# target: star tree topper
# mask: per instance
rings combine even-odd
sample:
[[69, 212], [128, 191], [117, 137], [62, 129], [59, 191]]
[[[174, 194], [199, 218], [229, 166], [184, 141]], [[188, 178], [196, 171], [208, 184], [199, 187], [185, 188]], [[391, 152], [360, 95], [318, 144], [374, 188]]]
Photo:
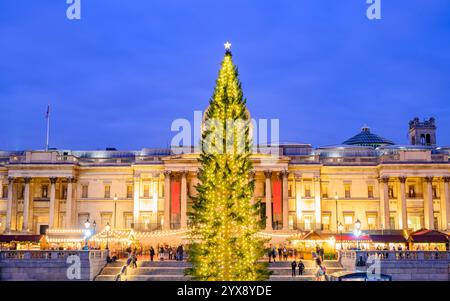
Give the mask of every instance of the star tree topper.
[[232, 44], [228, 41], [224, 44], [224, 46], [226, 51], [230, 51], [231, 49]]

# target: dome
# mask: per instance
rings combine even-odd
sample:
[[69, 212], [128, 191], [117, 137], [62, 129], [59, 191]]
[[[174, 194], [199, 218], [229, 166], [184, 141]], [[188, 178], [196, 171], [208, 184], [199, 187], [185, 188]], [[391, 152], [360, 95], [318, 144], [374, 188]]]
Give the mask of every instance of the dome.
[[370, 128], [366, 126], [365, 126], [360, 130], [362, 131], [358, 134], [343, 142], [343, 144], [347, 145], [351, 145], [368, 146], [376, 148], [377, 147], [387, 145], [392, 145], [396, 144], [392, 141], [385, 138], [379, 136], [375, 134], [371, 133]]

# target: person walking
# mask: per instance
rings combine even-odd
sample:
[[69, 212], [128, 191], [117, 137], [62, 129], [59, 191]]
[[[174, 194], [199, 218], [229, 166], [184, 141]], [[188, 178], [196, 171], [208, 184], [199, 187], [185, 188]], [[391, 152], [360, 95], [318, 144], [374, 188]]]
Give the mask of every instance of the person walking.
[[300, 259], [298, 263], [299, 274], [300, 276], [303, 275], [303, 272], [305, 268], [304, 264]]
[[295, 260], [291, 263], [292, 273], [292, 277], [296, 277], [296, 270], [297, 264]]
[[288, 251], [286, 247], [284, 247], [283, 250], [283, 255], [284, 261], [287, 261], [288, 257]]
[[277, 251], [275, 247], [273, 247], [272, 251], [273, 261], [276, 262], [277, 252]]
[[149, 254], [150, 252], [150, 261], [153, 262], [154, 260], [155, 251], [152, 245], [150, 248]]
[[327, 278], [326, 274], [326, 270], [324, 266], [322, 266], [322, 262], [320, 259], [320, 257], [319, 257], [317, 258], [316, 259], [316, 263], [317, 267], [316, 274], [316, 281], [325, 281]]
[[137, 255], [134, 253], [132, 257], [132, 268], [135, 269], [137, 268], [137, 262], [138, 258], [137, 260]]
[[278, 249], [278, 253], [279, 261], [282, 261], [283, 257], [283, 250], [280, 246]]

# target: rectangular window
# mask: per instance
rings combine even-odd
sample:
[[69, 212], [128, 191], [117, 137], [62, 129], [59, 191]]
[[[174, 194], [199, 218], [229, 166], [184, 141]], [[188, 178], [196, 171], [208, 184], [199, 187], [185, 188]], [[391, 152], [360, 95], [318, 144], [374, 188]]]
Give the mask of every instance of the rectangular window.
[[88, 198], [88, 185], [82, 185], [82, 194], [81, 198]]
[[433, 186], [432, 188], [433, 198], [436, 199], [438, 198], [437, 187], [438, 186]]
[[105, 199], [109, 199], [110, 198], [111, 186], [109, 185], [105, 185], [104, 188], [104, 197]]
[[330, 230], [331, 218], [330, 214], [325, 214], [323, 215], [322, 216], [322, 226], [323, 230]]
[[102, 228], [103, 230], [108, 223], [111, 227], [112, 225], [112, 214], [111, 212], [107, 212], [105, 213], [101, 213], [101, 230]]
[[408, 188], [408, 194], [409, 198], [414, 198], [416, 197], [415, 186], [413, 185], [409, 185]]
[[305, 184], [305, 196], [306, 198], [310, 198], [311, 196], [311, 185], [307, 184], [306, 186]]
[[67, 198], [67, 185], [62, 185], [61, 195], [61, 199], [66, 200]]
[[129, 199], [133, 198], [133, 184], [128, 184], [127, 187], [127, 198]]
[[144, 186], [144, 196], [142, 197], [146, 198], [149, 198], [149, 186], [150, 185], [146, 184]]
[[350, 199], [351, 197], [351, 185], [349, 184], [345, 184], [345, 197], [346, 199]]
[[328, 185], [322, 185], [322, 198], [327, 198], [329, 197], [328, 192]]
[[395, 217], [393, 216], [392, 215], [389, 219], [390, 228], [393, 229], [397, 228], [395, 226]]
[[292, 186], [293, 186], [291, 182], [289, 182], [288, 187], [288, 197], [292, 197], [293, 196], [292, 191]]
[[304, 230], [308, 231], [311, 230], [312, 230], [313, 222], [313, 217], [310, 215], [305, 215], [304, 218]]
[[376, 229], [377, 229], [377, 214], [375, 213], [367, 213], [367, 225], [368, 223], [369, 230]]
[[48, 185], [42, 185], [41, 188], [41, 197], [44, 198], [48, 198]]
[[129, 212], [125, 213], [124, 214], [124, 228], [127, 229], [131, 229], [132, 227], [132, 225], [134, 221], [133, 217], [133, 213]]
[[390, 199], [391, 199], [395, 198], [394, 194], [394, 190], [393, 186], [389, 185], [388, 190], [388, 195]]
[[344, 213], [344, 223], [345, 231], [348, 232], [353, 230], [354, 226], [354, 214], [352, 213]]
[[2, 188], [2, 197], [3, 199], [7, 199], [8, 197], [8, 185], [3, 185]]
[[24, 195], [25, 185], [20, 184], [19, 187], [18, 195], [18, 199], [22, 200], [24, 199]]
[[79, 214], [78, 215], [78, 223], [80, 228], [85, 229], [85, 223], [89, 218], [89, 214], [87, 213], [81, 213]]
[[434, 229], [440, 229], [439, 224], [439, 218], [438, 216], [434, 216], [434, 221], [433, 219], [434, 223]]
[[369, 185], [368, 188], [368, 197], [369, 199], [373, 199], [374, 197], [374, 187], [373, 185]]

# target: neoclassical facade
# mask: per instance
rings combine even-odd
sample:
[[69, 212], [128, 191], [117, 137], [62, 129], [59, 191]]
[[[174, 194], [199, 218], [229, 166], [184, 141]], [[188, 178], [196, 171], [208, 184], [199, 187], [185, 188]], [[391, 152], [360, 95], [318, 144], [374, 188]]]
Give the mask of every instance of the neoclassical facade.
[[[262, 201], [261, 217], [265, 222], [265, 228], [261, 231], [268, 233], [293, 233], [300, 231], [316, 230], [336, 233], [338, 223], [344, 225], [345, 232], [352, 231], [356, 219], [361, 221], [363, 230], [414, 229], [422, 228], [444, 230], [450, 230], [450, 196], [449, 187], [450, 175], [449, 148], [436, 146], [436, 127], [434, 118], [422, 122], [416, 118], [409, 123], [410, 145], [400, 145], [371, 133], [367, 127], [341, 145], [314, 148], [307, 144], [284, 144], [279, 146], [279, 156], [274, 158], [257, 148], [252, 157], [254, 170], [252, 174], [256, 182], [254, 198]], [[176, 155], [169, 149], [143, 149], [139, 151], [122, 151], [108, 149], [104, 151], [75, 151], [65, 150], [0, 152], [0, 233], [45, 233], [46, 229], [69, 229], [82, 228], [87, 219], [100, 230], [108, 223], [115, 229], [134, 229], [140, 231], [173, 230], [188, 228], [189, 224], [188, 212], [192, 209], [192, 199], [196, 194], [197, 174], [199, 166], [196, 152]]]

